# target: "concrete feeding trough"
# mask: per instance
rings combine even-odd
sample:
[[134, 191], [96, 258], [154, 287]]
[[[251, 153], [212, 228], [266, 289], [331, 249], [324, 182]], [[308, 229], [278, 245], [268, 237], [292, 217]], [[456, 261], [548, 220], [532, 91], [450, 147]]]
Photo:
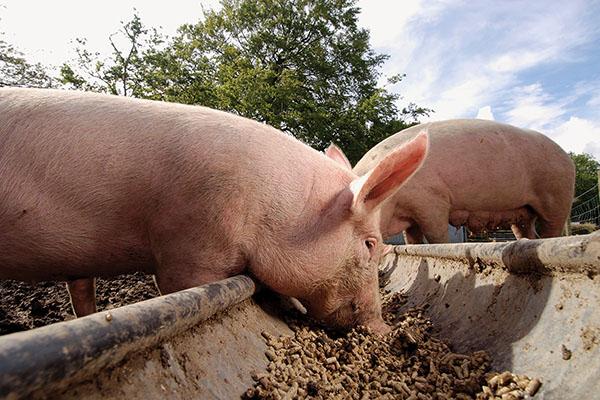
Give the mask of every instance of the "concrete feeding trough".
[[[237, 398], [253, 383], [251, 373], [266, 368], [265, 344], [260, 332], [267, 331], [273, 335], [290, 334], [290, 330], [270, 304], [254, 297], [256, 286], [250, 277], [238, 276], [226, 280], [70, 321], [0, 337], [0, 398], [87, 398], [92, 399]], [[487, 350], [492, 355], [494, 368], [539, 377], [543, 382], [538, 397], [547, 399], [595, 398], [600, 389], [600, 233], [583, 236], [499, 243], [398, 246], [382, 263], [381, 270], [386, 289], [408, 293], [408, 307], [426, 305], [437, 335], [448, 340], [457, 351]]]

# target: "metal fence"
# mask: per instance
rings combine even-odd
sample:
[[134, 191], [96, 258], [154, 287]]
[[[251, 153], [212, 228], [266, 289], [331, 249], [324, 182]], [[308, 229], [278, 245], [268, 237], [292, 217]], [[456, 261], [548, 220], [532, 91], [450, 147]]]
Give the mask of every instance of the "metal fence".
[[598, 185], [596, 185], [580, 195], [576, 199], [577, 205], [574, 206], [571, 211], [571, 215], [570, 219], [571, 223], [575, 223], [579, 224], [586, 223], [593, 223], [596, 225], [600, 225], [600, 200], [599, 196]]

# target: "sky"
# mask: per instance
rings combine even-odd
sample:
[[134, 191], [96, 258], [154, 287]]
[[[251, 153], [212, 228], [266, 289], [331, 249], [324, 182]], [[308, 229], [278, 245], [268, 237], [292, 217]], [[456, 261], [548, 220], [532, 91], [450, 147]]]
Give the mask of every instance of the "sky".
[[[435, 110], [425, 121], [458, 118], [477, 118], [492, 119], [525, 128], [535, 129], [547, 135], [568, 151], [587, 152], [600, 161], [600, 22], [600, 0], [529, 0], [478, 1], [454, 0], [357, 0], [362, 10], [358, 23], [370, 31], [372, 48], [377, 52], [386, 54], [390, 57], [383, 66], [381, 82], [385, 84], [385, 77], [400, 73], [406, 74], [404, 81], [386, 88], [401, 95], [400, 106], [411, 102]], [[57, 66], [74, 56], [72, 40], [81, 36], [88, 39], [88, 48], [108, 54], [108, 35], [118, 30], [121, 22], [130, 19], [135, 8], [146, 26], [161, 27], [164, 34], [173, 35], [180, 24], [196, 22], [202, 16], [201, 9], [218, 6], [218, 0], [171, 0], [167, 2], [136, 0], [106, 0], [102, 2], [66, 0], [44, 1], [16, 0], [0, 0], [0, 32], [4, 32], [4, 39], [22, 51], [29, 60]]]

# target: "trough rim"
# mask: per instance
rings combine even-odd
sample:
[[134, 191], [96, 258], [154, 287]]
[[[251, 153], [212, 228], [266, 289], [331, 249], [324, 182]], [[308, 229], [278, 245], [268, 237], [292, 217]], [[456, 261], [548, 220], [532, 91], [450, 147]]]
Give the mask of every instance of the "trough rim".
[[530, 240], [523, 239], [507, 242], [493, 243], [463, 243], [412, 245], [400, 245], [394, 246], [394, 255], [399, 256], [406, 256], [448, 259], [466, 261], [473, 268], [480, 270], [484, 267], [500, 268], [516, 274], [526, 274], [553, 275], [566, 273], [583, 274], [591, 278], [600, 273], [600, 231], [585, 235]]
[[123, 360], [127, 354], [145, 349], [178, 334], [251, 297], [257, 290], [257, 285], [249, 276], [239, 275], [220, 281], [97, 313], [73, 320], [61, 322], [27, 331], [0, 336], [0, 398], [14, 399], [23, 398], [40, 389], [50, 392], [64, 389], [70, 385], [85, 380], [103, 368], [111, 367]]

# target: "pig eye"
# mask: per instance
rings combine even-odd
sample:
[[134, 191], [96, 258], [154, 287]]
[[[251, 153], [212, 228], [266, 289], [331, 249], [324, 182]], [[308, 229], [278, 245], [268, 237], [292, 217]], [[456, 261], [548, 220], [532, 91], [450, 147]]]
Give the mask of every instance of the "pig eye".
[[376, 245], [376, 241], [373, 239], [369, 239], [365, 241], [365, 244], [369, 251], [373, 251]]

